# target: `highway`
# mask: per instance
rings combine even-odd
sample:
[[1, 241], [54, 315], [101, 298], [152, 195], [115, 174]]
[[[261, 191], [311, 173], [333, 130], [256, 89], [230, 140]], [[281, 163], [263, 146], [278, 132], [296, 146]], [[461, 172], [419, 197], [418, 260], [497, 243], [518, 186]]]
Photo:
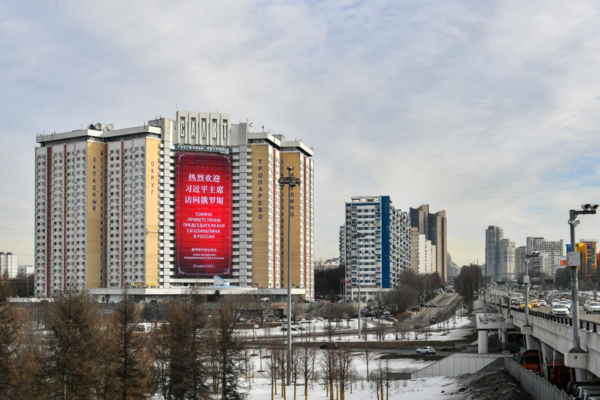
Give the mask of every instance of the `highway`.
[[[581, 298], [579, 301], [580, 306], [579, 309], [579, 319], [583, 321], [588, 321], [600, 324], [600, 314], [586, 314], [582, 307], [583, 301]], [[552, 315], [552, 309], [550, 305], [546, 307], [535, 307], [531, 309], [531, 311], [540, 312]], [[501, 297], [508, 295], [508, 292], [496, 290], [494, 293]], [[550, 297], [550, 299], [546, 299], [547, 303], [550, 304], [552, 300]], [[503, 299], [503, 307], [507, 306]], [[572, 317], [572, 313], [569, 313], [568, 317]], [[516, 309], [513, 305], [512, 310]], [[489, 296], [488, 299], [489, 302]]]

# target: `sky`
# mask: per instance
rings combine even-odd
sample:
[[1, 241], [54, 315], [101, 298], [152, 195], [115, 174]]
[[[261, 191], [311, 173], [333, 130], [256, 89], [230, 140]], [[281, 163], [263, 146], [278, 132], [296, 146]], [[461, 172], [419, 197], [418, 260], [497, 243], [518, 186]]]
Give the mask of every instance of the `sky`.
[[[599, 199], [600, 148], [598, 144], [600, 129], [600, 2], [592, 1], [531, 0], [527, 1], [382, 0], [352, 1], [221, 0], [217, 1], [36, 1], [4, 0], [0, 5], [0, 250], [19, 254], [20, 264], [34, 263], [34, 151], [36, 134], [69, 131], [97, 122], [113, 123], [116, 128], [139, 125], [158, 116], [173, 118], [177, 110], [228, 112], [233, 123], [247, 120], [290, 139], [299, 138], [315, 150], [315, 258], [337, 257], [339, 227], [344, 221], [344, 203], [357, 195], [389, 195], [398, 209], [429, 203], [433, 211], [445, 209], [448, 217], [448, 248], [454, 261], [461, 265], [484, 260], [485, 228], [498, 224], [519, 247], [529, 235], [554, 240], [569, 239], [568, 210]], [[577, 237], [600, 238], [600, 216], [583, 216]]]

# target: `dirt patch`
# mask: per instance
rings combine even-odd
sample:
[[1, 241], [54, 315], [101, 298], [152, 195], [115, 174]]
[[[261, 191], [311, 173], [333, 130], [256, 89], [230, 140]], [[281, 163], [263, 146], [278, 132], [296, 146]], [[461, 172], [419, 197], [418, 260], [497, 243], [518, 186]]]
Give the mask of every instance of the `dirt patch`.
[[502, 368], [502, 360], [498, 360], [475, 374], [461, 376], [462, 380], [458, 381], [458, 390], [447, 394], [452, 395], [458, 395], [461, 399], [470, 400], [533, 400], [533, 398], [515, 379]]

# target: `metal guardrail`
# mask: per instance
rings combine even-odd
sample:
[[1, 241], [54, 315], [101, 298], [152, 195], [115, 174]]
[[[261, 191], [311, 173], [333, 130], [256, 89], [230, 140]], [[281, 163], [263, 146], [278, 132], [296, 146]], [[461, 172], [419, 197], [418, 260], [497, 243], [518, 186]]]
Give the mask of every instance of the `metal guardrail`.
[[[566, 316], [559, 316], [541, 312], [537, 311], [530, 310], [529, 313], [530, 316], [534, 316], [542, 318], [546, 320], [568, 326], [573, 326], [573, 321], [572, 317]], [[579, 324], [580, 329], [595, 333], [600, 333], [600, 323], [595, 322], [582, 319], [580, 319]], [[524, 314], [526, 310], [513, 307], [511, 307], [511, 313], [516, 312], [522, 313]], [[495, 303], [485, 303], [488, 305], [493, 305], [497, 310], [500, 306]], [[506, 309], [506, 305], [502, 305], [502, 308]]]
[[524, 368], [520, 364], [507, 357], [504, 360], [504, 369], [512, 376], [537, 400], [571, 400], [571, 397], [566, 393], [551, 383], [532, 371]]

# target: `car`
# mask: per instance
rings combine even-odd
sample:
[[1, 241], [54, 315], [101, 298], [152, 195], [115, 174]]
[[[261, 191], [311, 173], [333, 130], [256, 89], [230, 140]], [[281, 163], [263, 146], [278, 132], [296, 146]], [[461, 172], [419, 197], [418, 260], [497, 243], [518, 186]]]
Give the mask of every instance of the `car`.
[[422, 347], [421, 347], [416, 350], [417, 354], [436, 354], [436, 349], [430, 346], [424, 346]]
[[531, 308], [539, 308], [540, 306], [540, 304], [538, 300], [536, 299], [532, 300], [531, 299], [530, 305], [531, 303]]
[[547, 307], [547, 303], [546, 300], [539, 300], [539, 303], [540, 307]]
[[385, 316], [389, 316], [390, 315], [390, 311], [384, 311], [383, 314]]
[[[524, 301], [519, 304], [519, 309], [523, 309], [524, 310], [526, 306]], [[532, 303], [530, 302], [528, 306], [530, 311], [532, 308]]]
[[338, 348], [338, 343], [329, 343], [325, 342], [318, 347], [321, 349], [327, 349], [331, 348], [336, 349]]
[[559, 304], [560, 304], [560, 300], [558, 299], [553, 299], [551, 304], [552, 306], [553, 307], [554, 307]]
[[584, 310], [587, 314], [596, 313], [600, 313], [600, 302], [599, 302], [589, 301], [591, 302], [586, 302], [586, 304], [584, 304]]
[[568, 316], [569, 314], [569, 310], [566, 306], [562, 304], [558, 304], [552, 308], [552, 315]]
[[572, 305], [572, 302], [570, 301], [560, 301], [560, 304], [565, 306], [566, 307], [570, 310]]

